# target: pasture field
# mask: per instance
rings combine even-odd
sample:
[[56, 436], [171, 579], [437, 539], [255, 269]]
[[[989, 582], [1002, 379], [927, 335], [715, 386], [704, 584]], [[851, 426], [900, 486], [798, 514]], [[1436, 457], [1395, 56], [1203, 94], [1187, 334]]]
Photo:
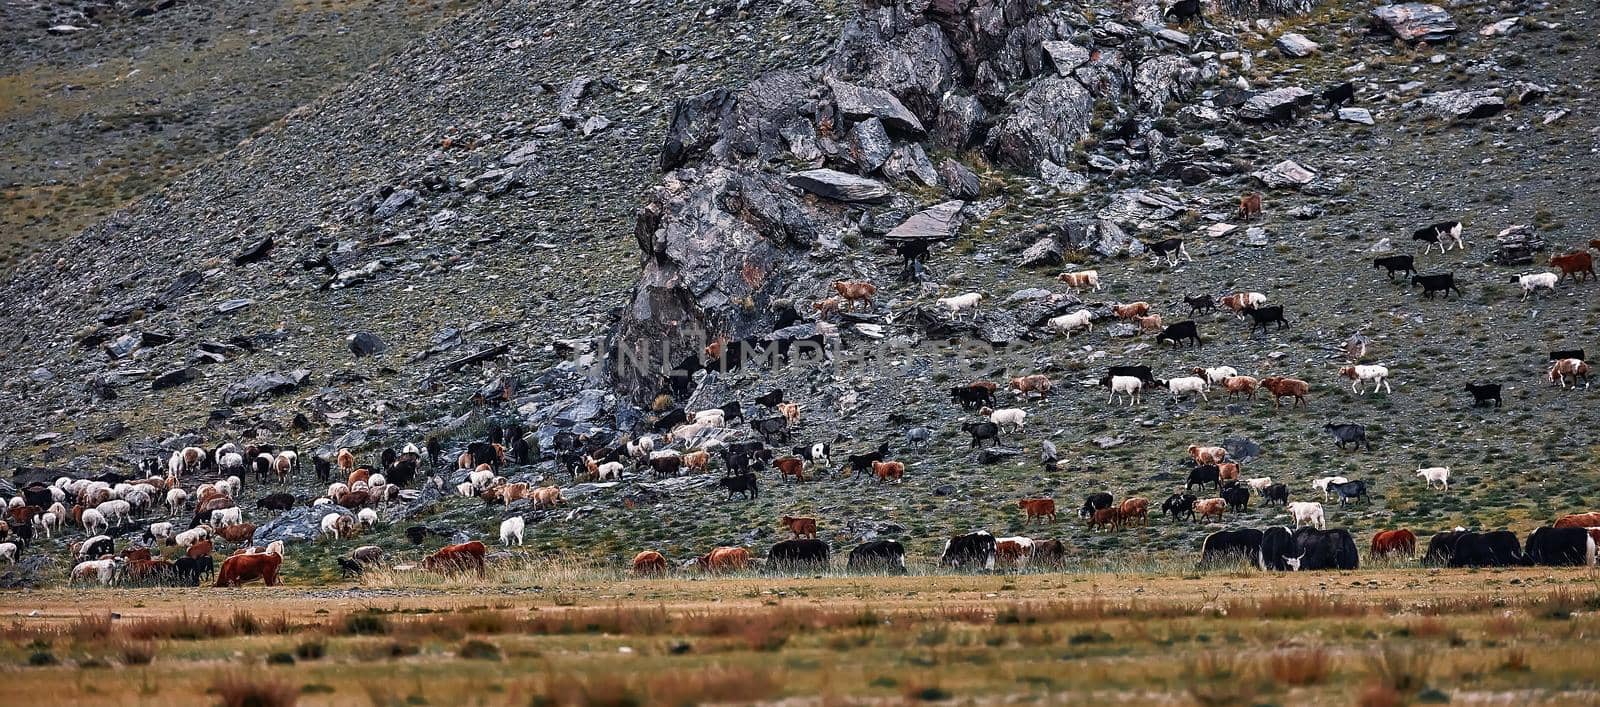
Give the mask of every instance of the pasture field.
[[1269, 575], [1255, 572], [773, 577], [637, 579], [591, 571], [504, 572], [483, 581], [382, 573], [356, 585], [253, 587], [237, 590], [51, 588], [8, 595], [0, 614], [0, 658], [9, 688], [0, 702], [99, 705], [598, 705], [735, 703], [848, 704], [962, 703], [1129, 704], [1600, 704], [1600, 577], [1585, 569], [1433, 570], [1379, 568], [1353, 572]]

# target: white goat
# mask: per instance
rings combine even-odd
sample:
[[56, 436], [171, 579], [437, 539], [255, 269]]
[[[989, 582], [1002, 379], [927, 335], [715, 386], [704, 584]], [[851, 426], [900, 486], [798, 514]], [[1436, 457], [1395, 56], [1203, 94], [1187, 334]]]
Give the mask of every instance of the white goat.
[[1322, 504], [1315, 502], [1291, 502], [1288, 506], [1288, 510], [1295, 520], [1296, 530], [1304, 524], [1312, 525], [1318, 529], [1325, 529], [1325, 518]]
[[937, 302], [940, 306], [950, 310], [953, 316], [959, 319], [962, 312], [971, 310], [975, 321], [978, 313], [978, 305], [985, 295], [977, 292], [971, 292], [961, 295], [938, 299]]
[[1536, 296], [1536, 289], [1547, 289], [1553, 292], [1559, 279], [1558, 275], [1554, 273], [1535, 273], [1521, 275], [1516, 278], [1523, 292], [1521, 301], [1525, 301], [1531, 293]]
[[1194, 376], [1187, 376], [1167, 380], [1165, 383], [1173, 399], [1177, 399], [1183, 393], [1199, 393], [1203, 400], [1209, 401], [1206, 391], [1208, 386], [1205, 379]]
[[1075, 312], [1053, 318], [1048, 321], [1048, 327], [1052, 330], [1065, 335], [1070, 339], [1071, 333], [1075, 330], [1081, 328], [1092, 332], [1092, 314], [1087, 310], [1080, 310]]
[[519, 546], [523, 545], [523, 537], [525, 526], [525, 520], [520, 516], [513, 516], [502, 521], [500, 525], [499, 537], [502, 544], [511, 545], [511, 540], [515, 538], [515, 544]]
[[1448, 482], [1451, 470], [1447, 467], [1429, 467], [1427, 468], [1419, 468], [1416, 473], [1416, 476], [1425, 478], [1427, 487], [1431, 489], [1435, 483], [1439, 484], [1442, 490], [1448, 490]]

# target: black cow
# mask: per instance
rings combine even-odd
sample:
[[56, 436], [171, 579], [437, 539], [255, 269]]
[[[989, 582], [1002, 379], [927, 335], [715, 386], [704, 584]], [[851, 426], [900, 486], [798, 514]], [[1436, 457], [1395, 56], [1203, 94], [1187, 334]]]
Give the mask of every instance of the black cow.
[[1344, 483], [1329, 483], [1327, 488], [1337, 494], [1340, 506], [1344, 505], [1347, 500], [1366, 498], [1370, 504], [1370, 498], [1365, 482], [1361, 480], [1355, 480]]
[[1359, 553], [1353, 537], [1346, 529], [1319, 530], [1312, 527], [1302, 527], [1292, 532], [1282, 526], [1265, 530], [1258, 555], [1257, 567], [1264, 570], [1281, 571], [1308, 571], [1332, 569], [1353, 570], [1359, 568]]
[[784, 401], [784, 391], [781, 389], [775, 389], [767, 393], [754, 399], [757, 404], [771, 408]]
[[814, 539], [792, 539], [778, 542], [771, 547], [768, 554], [768, 567], [778, 571], [817, 568], [824, 568], [828, 565], [830, 549], [825, 541]]
[[295, 502], [295, 498], [292, 494], [284, 492], [280, 492], [267, 495], [256, 502], [256, 507], [270, 510], [283, 511], [292, 508]]
[[1171, 342], [1176, 348], [1182, 340], [1193, 340], [1195, 347], [1203, 346], [1203, 341], [1199, 335], [1196, 323], [1192, 320], [1188, 320], [1165, 327], [1157, 338], [1158, 343]]
[[1186, 517], [1193, 521], [1195, 516], [1193, 507], [1198, 500], [1193, 494], [1185, 493], [1174, 493], [1168, 497], [1162, 506], [1162, 512], [1168, 514], [1175, 520], [1180, 520]]
[[865, 572], [882, 572], [896, 574], [906, 573], [905, 550], [902, 544], [894, 540], [875, 540], [861, 543], [848, 554], [847, 567], [850, 571]]
[[[687, 422], [687, 412], [681, 408], [674, 408], [659, 416], [651, 425], [652, 429], [657, 432], [666, 432]], [[559, 432], [555, 443], [558, 449], [563, 448]]]
[[706, 368], [697, 356], [689, 355], [665, 372], [667, 388], [675, 398], [685, 398], [692, 392], [695, 373]]
[[1502, 406], [1501, 390], [1502, 392], [1502, 384], [1477, 384], [1469, 383], [1464, 387], [1474, 397], [1474, 408], [1491, 402], [1494, 407]]
[[953, 537], [947, 541], [941, 554], [940, 566], [993, 570], [995, 557], [995, 540], [993, 535], [986, 531], [976, 531], [968, 534]]
[[1454, 530], [1437, 533], [1430, 540], [1428, 548], [1422, 561], [1423, 566], [1449, 566], [1455, 554], [1457, 545], [1461, 536], [1466, 535], [1465, 531]]
[[741, 493], [748, 500], [755, 500], [758, 495], [758, 484], [756, 475], [752, 473], [745, 473], [721, 478], [718, 482], [719, 486], [728, 490], [730, 500]]
[[745, 422], [742, 402], [735, 400], [727, 403], [719, 408], [723, 412], [724, 424], [731, 424], [736, 420], [740, 422]]
[[1278, 305], [1259, 308], [1249, 308], [1243, 311], [1253, 320], [1250, 328], [1252, 332], [1258, 325], [1265, 332], [1268, 324], [1276, 322], [1279, 330], [1291, 325], [1285, 318], [1283, 307]]
[[1586, 360], [1584, 349], [1577, 349], [1575, 350], [1559, 350], [1549, 352], [1549, 360], [1553, 362], [1564, 359], [1571, 359]]
[[1135, 366], [1112, 366], [1108, 369], [1107, 378], [1102, 380], [1102, 385], [1109, 385], [1108, 378], [1118, 376], [1138, 378], [1147, 385], [1156, 386], [1156, 380], [1150, 367], [1145, 365]]
[[1200, 565], [1201, 569], [1244, 561], [1253, 565], [1257, 564], [1262, 545], [1263, 531], [1252, 529], [1215, 531], [1203, 540]]
[[1355, 89], [1352, 82], [1345, 82], [1324, 90], [1321, 95], [1328, 109], [1334, 109], [1346, 103], [1353, 102], [1355, 95]]
[[1525, 547], [1528, 562], [1535, 565], [1564, 566], [1578, 566], [1593, 565], [1596, 551], [1595, 541], [1586, 528], [1578, 527], [1542, 527], [1534, 530], [1528, 537]]
[[971, 435], [969, 448], [978, 446], [982, 440], [994, 440], [997, 444], [1000, 433], [1000, 428], [998, 424], [987, 421], [967, 422], [962, 424], [961, 429]]
[[1325, 424], [1323, 430], [1332, 435], [1336, 443], [1336, 447], [1343, 450], [1348, 443], [1354, 449], [1360, 449], [1364, 444], [1367, 450], [1371, 452], [1370, 443], [1367, 439], [1365, 428], [1361, 425], [1348, 423], [1342, 424]]
[[1220, 470], [1215, 464], [1194, 466], [1191, 470], [1186, 481], [1185, 491], [1189, 490], [1194, 486], [1198, 485], [1213, 484], [1220, 492]]
[[883, 443], [875, 451], [865, 454], [856, 454], [848, 455], [848, 460], [852, 476], [859, 474], [870, 474], [872, 470], [871, 463], [884, 461], [889, 454], [889, 447], [888, 443]]
[[1191, 308], [1191, 316], [1199, 312], [1212, 311], [1216, 311], [1216, 303], [1214, 299], [1211, 295], [1205, 295], [1193, 296], [1185, 295], [1183, 301]]
[[1455, 541], [1453, 551], [1448, 561], [1449, 567], [1473, 567], [1518, 566], [1527, 564], [1519, 541], [1515, 534], [1510, 531], [1501, 530], [1486, 533], [1464, 532]]
[[[437, 467], [442, 456], [442, 445], [436, 436], [429, 436], [425, 442], [425, 448], [429, 458], [429, 464], [433, 467]], [[321, 480], [326, 481], [326, 479]]]
[[1288, 486], [1284, 483], [1275, 483], [1266, 487], [1262, 492], [1262, 505], [1264, 506], [1276, 502], [1285, 508], [1289, 500], [1289, 491]]
[[326, 483], [330, 481], [332, 472], [332, 462], [328, 459], [322, 456], [313, 456], [312, 460], [315, 473], [319, 482]]
[[21, 490], [21, 494], [24, 500], [24, 505], [42, 508], [49, 508], [54, 502], [54, 496], [47, 485], [36, 482]]
[[1113, 502], [1113, 498], [1111, 494], [1104, 492], [1096, 492], [1087, 495], [1084, 503], [1080, 510], [1080, 517], [1087, 518], [1093, 516], [1094, 512], [1102, 509], [1109, 508]]
[[1225, 501], [1229, 509], [1236, 512], [1242, 512], [1248, 509], [1248, 501], [1251, 495], [1248, 487], [1241, 484], [1234, 483], [1222, 489], [1220, 495]]
[[1414, 257], [1410, 255], [1396, 255], [1376, 258], [1373, 262], [1375, 270], [1381, 268], [1387, 270], [1387, 275], [1390, 279], [1397, 272], [1402, 272], [1413, 276], [1417, 272], [1414, 266]]
[[1436, 292], [1444, 292], [1447, 299], [1449, 292], [1454, 291], [1458, 297], [1462, 296], [1461, 290], [1455, 286], [1453, 272], [1441, 274], [1423, 275], [1412, 275], [1411, 282], [1414, 287], [1423, 287], [1423, 297], [1431, 299]]
[[957, 386], [950, 389], [951, 399], [965, 409], [977, 409], [985, 405], [994, 405], [993, 393], [985, 387], [979, 386]]
[[207, 555], [198, 558], [184, 557], [177, 559], [174, 564], [178, 578], [184, 585], [193, 587], [198, 586], [202, 578], [210, 575], [213, 571], [214, 561], [211, 556]]
[[[20, 542], [23, 547], [27, 547], [31, 545], [34, 537], [34, 528], [31, 522], [26, 521], [18, 523], [7, 519], [5, 527], [10, 537]], [[111, 529], [106, 532], [117, 532], [122, 529]]]
[[785, 442], [790, 441], [791, 437], [786, 418], [782, 415], [750, 421], [750, 427], [766, 440], [770, 440], [773, 435], [780, 435]]
[[1177, 0], [1163, 12], [1164, 19], [1177, 22], [1183, 24], [1195, 19], [1202, 19], [1202, 7], [1201, 0]]

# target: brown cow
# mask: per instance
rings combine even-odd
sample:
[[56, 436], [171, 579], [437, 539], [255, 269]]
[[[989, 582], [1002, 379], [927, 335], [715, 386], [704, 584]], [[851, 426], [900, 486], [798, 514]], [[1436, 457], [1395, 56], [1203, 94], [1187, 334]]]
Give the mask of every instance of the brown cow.
[[210, 539], [206, 539], [195, 542], [188, 547], [185, 552], [185, 557], [193, 559], [210, 556], [213, 552], [214, 547], [213, 543]]
[[1245, 376], [1233, 376], [1222, 379], [1222, 383], [1230, 398], [1238, 394], [1243, 394], [1254, 400], [1259, 382], [1256, 378]]
[[370, 492], [364, 491], [354, 491], [341, 494], [334, 500], [337, 505], [350, 509], [356, 509], [369, 505], [372, 500]]
[[353, 486], [359, 482], [370, 482], [371, 470], [361, 467], [349, 473], [347, 484]]
[[863, 281], [834, 281], [832, 285], [834, 289], [846, 302], [853, 310], [859, 302], [864, 302], [870, 310], [873, 305], [873, 298], [877, 291], [876, 286], [869, 282]]
[[1554, 528], [1580, 527], [1589, 528], [1596, 527], [1600, 527], [1600, 512], [1589, 512], [1578, 514], [1570, 514], [1563, 516], [1554, 523]]
[[1060, 273], [1057, 279], [1071, 288], [1075, 291], [1090, 288], [1098, 292], [1101, 288], [1097, 270], [1085, 270], [1081, 271]]
[[749, 565], [750, 559], [749, 551], [741, 547], [717, 547], [710, 552], [697, 558], [696, 563], [704, 572], [722, 572], [743, 570]]
[[200, 523], [209, 521], [213, 512], [219, 510], [233, 508], [237, 505], [233, 499], [226, 496], [217, 496], [197, 505], [194, 517], [196, 525]]
[[1016, 394], [1026, 397], [1031, 393], [1038, 393], [1041, 398], [1047, 397], [1053, 386], [1052, 382], [1048, 376], [1040, 374], [1035, 374], [1011, 379], [1010, 386]]
[[1307, 405], [1305, 397], [1309, 391], [1309, 384], [1303, 380], [1291, 378], [1274, 376], [1261, 379], [1260, 384], [1273, 394], [1274, 409], [1281, 407], [1281, 399], [1290, 397], [1294, 398], [1293, 406], [1303, 406]]
[[1240, 464], [1231, 462], [1217, 463], [1218, 473], [1218, 481], [1222, 482], [1230, 480], [1238, 480], [1240, 477]]
[[1204, 447], [1197, 445], [1190, 445], [1187, 450], [1189, 454], [1196, 464], [1220, 464], [1227, 456], [1227, 452], [1226, 448], [1213, 446]]
[[1263, 212], [1262, 193], [1252, 191], [1241, 195], [1239, 208], [1238, 212], [1243, 220], [1247, 221], [1254, 216], [1260, 216]]
[[817, 530], [816, 519], [807, 517], [795, 517], [785, 516], [781, 518], [780, 524], [791, 532], [795, 538], [805, 537], [816, 538]]
[[998, 391], [998, 384], [991, 381], [983, 380], [977, 380], [968, 384], [968, 389], [976, 389], [980, 388], [985, 390], [989, 393], [991, 397]]
[[256, 527], [254, 524], [246, 523], [224, 526], [217, 529], [217, 535], [231, 542], [243, 542], [247, 541], [253, 537]]
[[277, 574], [282, 561], [282, 556], [276, 553], [235, 555], [226, 558], [219, 569], [215, 587], [239, 586], [245, 582], [261, 579], [266, 586], [275, 586], [277, 582]]
[[1025, 510], [1027, 522], [1038, 518], [1053, 523], [1056, 515], [1056, 505], [1054, 499], [1022, 499], [1017, 502], [1017, 506]]
[[1089, 529], [1093, 530], [1100, 527], [1109, 527], [1114, 530], [1120, 528], [1122, 523], [1122, 518], [1120, 508], [1114, 507], [1095, 510], [1088, 523]]
[[995, 547], [996, 563], [1000, 565], [1008, 565], [1019, 569], [1027, 563], [1032, 553], [1033, 544], [1030, 538], [1005, 538], [997, 540]]
[[1414, 555], [1417, 540], [1415, 534], [1408, 529], [1397, 529], [1399, 530], [1379, 531], [1373, 536], [1370, 554], [1375, 557], [1384, 557], [1393, 554], [1401, 555], [1408, 558]]
[[660, 576], [667, 573], [667, 559], [660, 553], [653, 550], [646, 550], [638, 553], [633, 559], [631, 565], [632, 572], [639, 576]]
[[1131, 497], [1123, 501], [1118, 509], [1122, 524], [1126, 525], [1134, 518], [1140, 519], [1142, 525], [1148, 525], [1148, 515], [1149, 501], [1142, 497]]
[[772, 466], [780, 472], [780, 481], [786, 481], [791, 476], [795, 477], [799, 482], [805, 482], [804, 471], [804, 460], [797, 457], [781, 457], [771, 462]]
[[1121, 305], [1113, 305], [1112, 309], [1115, 316], [1120, 319], [1132, 319], [1137, 317], [1141, 317], [1148, 314], [1150, 310], [1149, 302], [1139, 301]]
[[355, 466], [355, 457], [348, 448], [341, 448], [337, 453], [336, 458], [336, 462], [341, 471], [349, 472], [354, 470]]
[[1220, 521], [1222, 520], [1227, 507], [1225, 499], [1219, 498], [1212, 498], [1199, 501], [1194, 504], [1193, 509], [1196, 515], [1197, 520], [1203, 519], [1209, 517], [1213, 517]]
[[905, 467], [903, 463], [898, 461], [874, 461], [872, 464], [872, 471], [881, 483], [892, 479], [898, 482], [903, 482]]
[[464, 452], [458, 456], [457, 463], [457, 470], [474, 469], [476, 465], [473, 455], [469, 452]]
[[1575, 251], [1562, 255], [1550, 257], [1550, 265], [1561, 270], [1558, 280], [1570, 276], [1579, 281], [1584, 281], [1596, 274], [1593, 268], [1593, 258], [1587, 251]]
[[472, 541], [465, 543], [445, 546], [424, 560], [423, 569], [447, 574], [453, 572], [474, 569], [478, 577], [483, 577], [485, 572], [484, 556], [486, 552], [486, 546], [480, 541]]
[[708, 452], [704, 450], [697, 450], [682, 455], [681, 459], [684, 467], [693, 471], [704, 473], [709, 469], [710, 456]]
[[174, 575], [174, 564], [166, 559], [152, 559], [148, 557], [142, 558], [130, 558], [125, 568], [126, 577], [129, 581], [138, 582], [150, 579], [170, 577]]

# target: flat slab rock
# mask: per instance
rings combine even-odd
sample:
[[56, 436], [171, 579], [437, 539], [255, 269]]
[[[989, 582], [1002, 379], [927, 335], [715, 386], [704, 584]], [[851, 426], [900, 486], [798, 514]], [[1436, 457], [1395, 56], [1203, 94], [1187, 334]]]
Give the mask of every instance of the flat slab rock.
[[954, 236], [961, 223], [961, 212], [966, 202], [959, 200], [950, 200], [918, 212], [888, 232], [886, 237], [893, 239], [921, 238], [944, 239]]
[[1494, 116], [1506, 108], [1506, 102], [1504, 98], [1492, 90], [1454, 90], [1429, 95], [1419, 101], [1419, 111], [1428, 116], [1450, 120], [1475, 120]]
[[806, 191], [828, 199], [850, 202], [880, 202], [886, 200], [891, 192], [887, 186], [876, 180], [830, 169], [815, 169], [790, 174], [786, 179], [789, 183]]
[[1291, 160], [1285, 160], [1268, 168], [1252, 173], [1252, 176], [1260, 181], [1269, 188], [1299, 187], [1309, 183], [1317, 177], [1317, 173]]
[[1271, 117], [1283, 106], [1296, 105], [1310, 99], [1313, 93], [1296, 85], [1272, 90], [1253, 95], [1241, 105], [1238, 111], [1239, 117], [1248, 120], [1265, 120]]

